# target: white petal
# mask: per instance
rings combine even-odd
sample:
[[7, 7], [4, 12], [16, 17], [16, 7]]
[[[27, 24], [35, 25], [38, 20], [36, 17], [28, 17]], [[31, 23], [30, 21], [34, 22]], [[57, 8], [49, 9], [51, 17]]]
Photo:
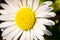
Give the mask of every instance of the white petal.
[[[43, 30], [45, 30], [41, 28], [43, 28], [41, 24], [40, 23], [36, 23], [33, 30], [34, 30], [35, 33], [42, 35], [44, 35]], [[36, 31], [36, 29], [37, 29], [37, 30]]]
[[9, 14], [11, 15], [7, 14], [6, 15], [2, 15], [0, 16], [0, 20], [7, 21], [13, 21], [15, 16], [15, 14]]
[[2, 3], [1, 2], [0, 6], [5, 9], [9, 8], [9, 5]]
[[19, 8], [17, 4], [16, 5], [16, 1], [12, 0], [5, 0], [9, 5], [17, 9]]
[[53, 12], [51, 12], [50, 11], [49, 16], [54, 17], [57, 15]]
[[[8, 12], [9, 13], [10, 12], [11, 13], [16, 11], [17, 9], [13, 7], [12, 6], [7, 4], [1, 3], [0, 6], [6, 10], [8, 10], [4, 13]], [[1, 13], [1, 12], [0, 11], [0, 13]]]
[[39, 11], [36, 13], [36, 17], [43, 17], [44, 18], [55, 17], [57, 15], [53, 12], [46, 12], [42, 11], [44, 12]]
[[37, 38], [40, 40], [45, 40], [44, 37], [38, 34], [36, 34]]
[[3, 15], [7, 15], [7, 14], [11, 15], [12, 14], [16, 14], [17, 10], [8, 8], [5, 10], [0, 10], [0, 13]]
[[37, 40], [38, 40], [36, 36], [34, 34], [34, 39]]
[[14, 31], [9, 34], [10, 35], [5, 36], [6, 40], [12, 40], [13, 37], [17, 34], [18, 34], [19, 30], [20, 31], [17, 27]]
[[53, 8], [52, 7], [48, 7], [48, 8], [43, 11], [45, 11], [49, 12], [53, 10]]
[[1, 28], [2, 33], [6, 28]]
[[[44, 38], [41, 36], [44, 35], [44, 33], [43, 34], [41, 33], [43, 31], [39, 32], [39, 31], [37, 32], [37, 30], [35, 30], [36, 31], [35, 34], [39, 40], [44, 40]], [[40, 33], [40, 34], [39, 33]], [[42, 34], [42, 35], [41, 34]]]
[[41, 33], [43, 36], [44, 34], [42, 31], [43, 30], [46, 30], [46, 28], [43, 24], [39, 23], [37, 24], [39, 25], [36, 24], [38, 28], [39, 26], [39, 28], [41, 31], [38, 32], [42, 32]]
[[28, 4], [28, 7], [32, 8], [33, 2], [33, 0], [27, 0]]
[[33, 30], [31, 30], [31, 40], [33, 40], [34, 34]]
[[6, 16], [4, 15], [15, 17], [17, 10], [12, 11], [14, 10], [2, 10], [2, 12], [5, 11], [7, 13], [5, 14], [2, 13], [2, 15], [3, 15]]
[[37, 19], [37, 22], [40, 22], [41, 24], [48, 25], [49, 26], [54, 25], [56, 24], [52, 21], [47, 19], [41, 18], [42, 19]]
[[38, 34], [42, 32], [37, 33], [37, 30], [35, 33], [36, 37], [40, 40], [44, 40], [43, 35], [39, 35], [41, 34]]
[[45, 29], [47, 30], [44, 30], [44, 34], [45, 34], [49, 36], [53, 35], [52, 34], [49, 30]]
[[0, 24], [0, 28], [6, 28], [15, 24], [14, 22], [4, 22]]
[[31, 40], [35, 39], [36, 40], [37, 40], [37, 37], [35, 35], [34, 30], [31, 30]]
[[[44, 10], [49, 9], [49, 7], [47, 7], [53, 3], [51, 1], [47, 1], [43, 3], [39, 6], [39, 7], [36, 12], [41, 11], [46, 11]], [[51, 10], [51, 9], [50, 8], [50, 10]]]
[[9, 5], [4, 3], [1, 3], [0, 6], [6, 10], [13, 10], [14, 12], [15, 9]]
[[22, 0], [23, 7], [26, 7], [27, 3], [26, 5], [27, 0]]
[[20, 30], [18, 34], [13, 38], [13, 40], [17, 40], [19, 37], [19, 35], [20, 37], [23, 31]]
[[19, 7], [20, 8], [22, 8], [22, 5], [21, 0], [14, 0]]
[[43, 3], [42, 2], [41, 6], [44, 5], [48, 6], [52, 4], [52, 1], [47, 1]]
[[5, 10], [0, 10], [0, 13], [5, 14], [8, 12]]
[[42, 30], [34, 30], [36, 31], [35, 34], [44, 35], [44, 34]]
[[40, 11], [44, 11], [49, 12], [53, 10], [53, 8], [51, 7], [49, 7], [45, 5], [41, 6], [37, 9], [36, 13], [37, 12]]
[[30, 40], [31, 36], [29, 35], [31, 35], [30, 31], [28, 31], [26, 36], [26, 40]]
[[24, 31], [20, 39], [21, 40], [25, 40], [26, 38], [27, 33], [26, 35], [26, 33], [28, 32]]
[[34, 12], [38, 7], [39, 3], [39, 0], [34, 0], [33, 8]]
[[1, 29], [1, 31], [4, 31], [4, 29]]
[[33, 29], [34, 30], [38, 29], [41, 30], [46, 30], [46, 27], [42, 24], [41, 23], [36, 21], [36, 23]]
[[49, 6], [43, 5], [41, 7], [40, 5], [36, 11], [36, 13], [46, 10], [48, 7]]
[[16, 26], [17, 25], [12, 25], [14, 26], [9, 27], [3, 31], [2, 35], [3, 37], [7, 35], [14, 30], [15, 30]]

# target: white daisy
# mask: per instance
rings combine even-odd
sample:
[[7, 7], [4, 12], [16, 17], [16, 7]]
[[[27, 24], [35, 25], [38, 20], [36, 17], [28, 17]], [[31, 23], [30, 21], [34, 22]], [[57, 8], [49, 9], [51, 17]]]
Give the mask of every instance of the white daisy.
[[51, 10], [53, 10], [53, 8], [48, 6], [52, 4], [52, 2], [51, 1], [47, 1], [43, 3], [40, 5], [39, 4], [39, 0], [5, 0], [7, 4], [2, 3], [0, 4], [2, 8], [3, 7], [5, 9], [1, 10], [0, 9], [0, 13], [3, 15], [0, 15], [0, 20], [4, 21], [6, 22], [1, 23], [0, 26], [2, 33], [2, 35], [3, 39], [10, 40], [18, 40], [18, 38], [21, 40], [34, 40], [32, 39], [36, 40], [41, 39], [39, 40], [44, 40], [43, 34], [44, 35], [45, 34], [49, 36], [50, 35], [52, 35], [51, 32], [46, 29], [45, 25], [46, 25], [50, 26], [56, 24], [54, 22], [46, 18], [53, 17], [56, 15], [53, 11], [52, 13]]

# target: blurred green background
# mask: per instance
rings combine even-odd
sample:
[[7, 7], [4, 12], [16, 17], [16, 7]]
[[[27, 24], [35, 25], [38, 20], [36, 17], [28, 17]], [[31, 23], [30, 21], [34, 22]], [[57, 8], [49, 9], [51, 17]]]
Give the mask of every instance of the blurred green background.
[[[54, 21], [55, 23], [55, 25], [53, 26], [46, 26], [47, 29], [51, 31], [53, 35], [51, 36], [44, 35], [45, 39], [48, 40], [60, 40], [60, 0], [40, 0], [40, 4], [46, 1], [52, 1], [53, 3], [51, 6], [55, 9], [53, 10], [56, 14], [56, 16], [52, 18], [48, 18]], [[2, 40], [1, 34], [2, 32], [0, 30], [0, 40]], [[4, 0], [0, 0], [0, 3], [5, 3]], [[4, 21], [0, 21], [0, 23], [2, 22]], [[0, 8], [1, 8], [1, 7], [0, 6]]]

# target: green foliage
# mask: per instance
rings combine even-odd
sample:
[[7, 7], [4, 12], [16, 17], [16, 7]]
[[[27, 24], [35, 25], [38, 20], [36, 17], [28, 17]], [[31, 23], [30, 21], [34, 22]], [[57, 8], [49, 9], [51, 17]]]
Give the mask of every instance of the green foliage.
[[39, 3], [39, 5], [45, 1], [47, 0], [40, 0]]
[[56, 11], [60, 10], [60, 0], [56, 0], [53, 4], [54, 10]]

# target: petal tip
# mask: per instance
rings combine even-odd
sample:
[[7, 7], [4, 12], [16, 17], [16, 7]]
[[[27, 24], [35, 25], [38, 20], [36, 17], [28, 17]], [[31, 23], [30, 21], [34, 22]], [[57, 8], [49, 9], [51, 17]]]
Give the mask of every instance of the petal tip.
[[49, 30], [45, 29], [47, 30], [44, 30], [44, 33], [49, 36], [53, 35], [52, 34]]

